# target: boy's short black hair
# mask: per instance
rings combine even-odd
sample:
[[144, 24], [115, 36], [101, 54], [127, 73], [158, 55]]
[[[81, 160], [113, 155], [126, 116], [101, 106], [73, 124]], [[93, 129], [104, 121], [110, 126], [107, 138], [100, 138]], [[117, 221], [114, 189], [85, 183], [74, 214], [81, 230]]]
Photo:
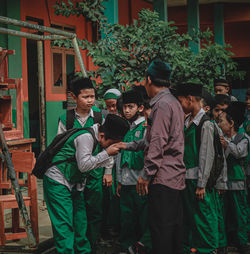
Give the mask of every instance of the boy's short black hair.
[[92, 82], [89, 78], [85, 78], [81, 77], [82, 78], [76, 78], [71, 81], [70, 86], [70, 91], [76, 96], [78, 96], [81, 92], [81, 90], [86, 89], [94, 89], [93, 83]]
[[214, 107], [217, 105], [225, 105], [225, 104], [229, 106], [231, 102], [231, 100], [229, 96], [227, 95], [221, 94], [217, 94], [219, 95], [215, 95], [214, 100]]
[[250, 96], [250, 89], [249, 87], [246, 93], [246, 96]]
[[142, 97], [142, 105], [143, 105], [145, 109], [149, 109], [150, 107], [150, 102], [151, 98], [148, 95], [146, 91], [145, 86], [141, 85], [136, 85], [134, 86], [133, 87], [133, 88], [136, 92], [137, 90], [138, 95], [140, 93]]
[[134, 88], [130, 90], [123, 93], [122, 94], [122, 100], [123, 104], [134, 103], [138, 105], [139, 106], [143, 105], [143, 97], [141, 93], [141, 92], [137, 91], [139, 90]]

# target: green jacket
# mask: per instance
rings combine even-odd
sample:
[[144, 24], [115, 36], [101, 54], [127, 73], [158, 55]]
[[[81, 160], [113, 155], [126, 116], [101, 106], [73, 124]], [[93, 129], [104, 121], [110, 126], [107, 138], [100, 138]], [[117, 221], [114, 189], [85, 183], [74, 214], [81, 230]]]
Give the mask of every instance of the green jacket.
[[[120, 167], [122, 168], [126, 167], [133, 170], [140, 170], [143, 168], [144, 164], [144, 151], [141, 150], [141, 151], [136, 152], [132, 151], [122, 150], [121, 153], [121, 162]], [[132, 128], [128, 131], [123, 140], [123, 142], [128, 143], [132, 141], [139, 140], [143, 138], [146, 127], [142, 125], [146, 122], [144, 121], [142, 122], [134, 128]]]
[[[69, 182], [72, 184], [79, 183], [83, 182], [85, 178], [89, 175], [91, 171], [87, 173], [82, 173], [78, 168], [76, 160], [72, 160], [74, 161], [66, 161], [68, 162], [58, 164], [57, 166], [67, 180]], [[76, 152], [76, 149], [74, 143], [75, 138], [76, 138], [80, 135], [89, 132], [86, 130], [80, 130], [74, 134], [67, 140], [63, 146], [59, 151], [54, 157], [52, 161], [52, 163], [66, 159], [74, 156]], [[101, 148], [99, 144], [98, 144], [94, 152], [93, 151], [93, 155], [95, 155], [101, 151]]]
[[[73, 128], [80, 128], [85, 127], [85, 128], [93, 126], [94, 122], [94, 121], [93, 117], [89, 116], [84, 126], [81, 126], [80, 122], [75, 118]], [[97, 179], [98, 179], [102, 178], [104, 173], [104, 169], [100, 170], [101, 169], [94, 169], [88, 174], [91, 176]], [[66, 127], [66, 122], [67, 114], [65, 113], [59, 118]], [[98, 107], [93, 106], [92, 109], [94, 111], [99, 111], [100, 113], [100, 109], [96, 108]]]

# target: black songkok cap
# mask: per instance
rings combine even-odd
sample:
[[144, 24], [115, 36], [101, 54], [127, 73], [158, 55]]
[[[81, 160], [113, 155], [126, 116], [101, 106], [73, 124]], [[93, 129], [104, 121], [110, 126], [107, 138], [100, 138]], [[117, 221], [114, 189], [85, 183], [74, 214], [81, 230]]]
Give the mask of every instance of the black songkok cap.
[[234, 101], [228, 106], [228, 107], [225, 111], [232, 119], [232, 120], [240, 126], [244, 121], [245, 120], [245, 116], [246, 104], [244, 102]]
[[154, 59], [150, 64], [147, 70], [147, 73], [154, 79], [159, 79], [167, 81], [169, 81], [171, 77], [171, 72], [172, 70], [169, 64], [159, 59]]
[[103, 125], [103, 130], [106, 135], [111, 139], [123, 139], [125, 135], [129, 129], [129, 125], [127, 121], [124, 119], [114, 114], [108, 114]]
[[202, 86], [201, 84], [191, 83], [184, 83], [182, 84], [181, 84], [177, 86], [177, 90], [176, 95], [179, 96], [190, 96], [188, 95], [195, 96], [200, 96], [201, 98], [202, 94]]
[[122, 96], [122, 100], [123, 104], [134, 103], [139, 104], [143, 104], [143, 97], [141, 91], [140, 93], [137, 89], [133, 89], [123, 93]]
[[215, 101], [214, 97], [204, 88], [202, 90], [202, 96], [201, 96], [204, 100], [208, 106], [210, 106], [212, 108], [214, 107]]
[[219, 86], [229, 87], [228, 81], [226, 79], [222, 78], [218, 79], [217, 78], [214, 82], [214, 87]]

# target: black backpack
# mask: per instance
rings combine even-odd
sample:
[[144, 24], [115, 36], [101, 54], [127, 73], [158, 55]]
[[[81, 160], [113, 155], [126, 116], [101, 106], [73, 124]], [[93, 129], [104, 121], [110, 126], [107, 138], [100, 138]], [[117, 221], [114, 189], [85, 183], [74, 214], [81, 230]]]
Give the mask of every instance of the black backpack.
[[[67, 110], [66, 121], [66, 130], [72, 129], [74, 124], [75, 114], [75, 110], [73, 109], [69, 110]], [[94, 119], [94, 124], [98, 123], [101, 124], [102, 124], [102, 114], [101, 112], [93, 111], [94, 116], [93, 121]]]
[[68, 139], [74, 134], [79, 131], [83, 130], [87, 130], [92, 136], [94, 140], [93, 152], [95, 150], [98, 142], [95, 136], [94, 130], [91, 128], [74, 128], [69, 130], [68, 130], [56, 136], [48, 147], [41, 153], [40, 154], [36, 161], [35, 165], [32, 171], [32, 175], [33, 173], [37, 178], [42, 179], [44, 175], [48, 168], [55, 165], [66, 162], [74, 161], [75, 160], [75, 156], [70, 157], [64, 160], [58, 161], [54, 163], [52, 163], [52, 159], [63, 146]]
[[[215, 155], [213, 164], [212, 169], [211, 169], [209, 178], [207, 182], [206, 188], [209, 189], [210, 189], [216, 185], [217, 180], [221, 174], [222, 171], [224, 167], [224, 163], [223, 148], [220, 141], [220, 136], [217, 128], [214, 123], [214, 147]], [[196, 130], [196, 143], [198, 151], [200, 150], [201, 138], [201, 130], [204, 123], [204, 122], [209, 121], [210, 121], [210, 118], [205, 114], [202, 118]]]

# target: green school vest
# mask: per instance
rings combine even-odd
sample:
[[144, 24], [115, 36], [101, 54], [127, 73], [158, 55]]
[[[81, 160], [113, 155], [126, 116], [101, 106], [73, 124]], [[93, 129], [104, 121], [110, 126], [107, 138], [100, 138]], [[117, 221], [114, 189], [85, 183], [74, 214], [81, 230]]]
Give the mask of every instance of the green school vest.
[[184, 157], [184, 161], [186, 168], [187, 169], [194, 168], [199, 166], [199, 152], [197, 148], [196, 141], [196, 126], [193, 122], [187, 129], [185, 126], [184, 130], [185, 138]]
[[[144, 151], [141, 151], [143, 150], [137, 152], [131, 151], [122, 150], [121, 153], [121, 165], [120, 163], [121, 168], [128, 167], [129, 169], [136, 170], [140, 170], [143, 168], [144, 164]], [[133, 129], [128, 131], [123, 140], [123, 142], [129, 142], [142, 139], [144, 135], [146, 128], [146, 127], [142, 125], [146, 122], [144, 120], [143, 122], [139, 124], [136, 128]]]
[[[98, 169], [90, 170], [92, 171], [88, 174], [90, 175], [97, 179], [102, 178], [103, 176], [104, 171], [103, 167], [102, 169], [96, 168]], [[85, 128], [93, 126], [94, 122], [94, 120], [90, 115], [87, 120], [84, 126]], [[75, 117], [73, 128], [82, 128], [82, 127], [78, 120]], [[66, 113], [59, 118], [66, 127], [66, 118], [67, 114]], [[97, 107], [93, 106], [92, 109], [94, 111], [100, 111]], [[103, 120], [103, 117], [102, 118]]]
[[[67, 162], [56, 165], [63, 174], [67, 180], [68, 181], [72, 184], [83, 182], [85, 178], [89, 175], [91, 171], [87, 173], [82, 173], [78, 168], [76, 160], [75, 160], [71, 162]], [[80, 130], [82, 131], [77, 132], [70, 137], [65, 143], [64, 145], [54, 157], [52, 161], [52, 163], [69, 158], [75, 155], [76, 149], [74, 145], [74, 140], [80, 135], [89, 132], [85, 130]], [[100, 148], [99, 142], [93, 154], [94, 155], [95, 155], [101, 151], [101, 146]]]

